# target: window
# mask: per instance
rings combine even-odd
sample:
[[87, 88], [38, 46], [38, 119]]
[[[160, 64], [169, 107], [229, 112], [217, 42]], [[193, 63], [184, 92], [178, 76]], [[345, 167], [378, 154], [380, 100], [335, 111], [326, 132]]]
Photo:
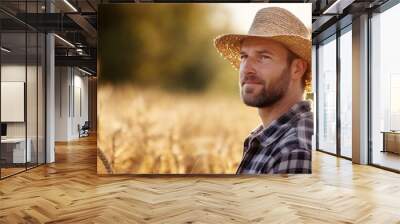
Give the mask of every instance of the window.
[[341, 33], [340, 40], [340, 154], [345, 157], [352, 158], [352, 37], [351, 26], [347, 26]]
[[319, 45], [318, 52], [318, 103], [318, 113], [317, 117], [318, 121], [318, 149], [321, 150], [332, 153], [336, 153], [336, 83], [336, 34], [324, 42]]
[[372, 152], [371, 156], [373, 164], [393, 169], [400, 170], [400, 131], [400, 102], [399, 98], [400, 94], [400, 70], [398, 58], [398, 52], [400, 52], [400, 45], [397, 43], [400, 38], [400, 33], [395, 28], [400, 20], [400, 4], [399, 4], [379, 14], [375, 14], [371, 19], [371, 30], [372, 28], [371, 47], [371, 100], [370, 98], [371, 109], [370, 114], [372, 123], [371, 128]]

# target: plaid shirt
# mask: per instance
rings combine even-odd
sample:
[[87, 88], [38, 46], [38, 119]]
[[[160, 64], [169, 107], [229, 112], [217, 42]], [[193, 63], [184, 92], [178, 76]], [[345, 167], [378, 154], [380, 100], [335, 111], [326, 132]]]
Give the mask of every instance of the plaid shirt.
[[260, 174], [307, 173], [311, 173], [311, 142], [313, 131], [313, 115], [310, 109], [310, 103], [307, 101], [301, 101], [293, 105], [290, 110], [274, 121], [266, 128], [261, 125], [257, 128], [245, 139], [244, 146], [243, 158], [237, 170], [237, 174]]

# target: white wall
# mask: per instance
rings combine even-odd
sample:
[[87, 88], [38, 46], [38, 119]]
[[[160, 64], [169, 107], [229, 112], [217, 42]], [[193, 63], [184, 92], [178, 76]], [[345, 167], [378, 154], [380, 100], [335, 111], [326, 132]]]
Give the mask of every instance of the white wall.
[[68, 90], [70, 82], [69, 71], [68, 67], [56, 67], [55, 70], [55, 141], [64, 141], [68, 140], [68, 122], [69, 112], [68, 110], [69, 106], [68, 102], [69, 98], [68, 94], [69, 90]]
[[[7, 82], [10, 81], [26, 82], [25, 78], [26, 74], [26, 70], [27, 68], [29, 82], [28, 83], [30, 87], [34, 86], [34, 88], [27, 88], [27, 111], [27, 119], [29, 123], [28, 125], [28, 137], [32, 137], [29, 134], [36, 130], [36, 121], [37, 117], [36, 113], [32, 113], [32, 111], [36, 111], [37, 104], [36, 103], [36, 80], [33, 80], [30, 76], [32, 73], [36, 74], [36, 66], [29, 66], [25, 67], [25, 65], [11, 64], [6, 64], [1, 66], [1, 81]], [[7, 122], [7, 137], [25, 137], [25, 122]], [[6, 110], [6, 108], [1, 108], [2, 110]], [[33, 128], [31, 132], [30, 130], [31, 126]], [[31, 124], [32, 121], [35, 124]]]
[[[23, 65], [13, 64], [15, 65], [2, 65], [1, 68], [1, 81], [20, 81], [25, 82], [25, 73], [26, 75], [25, 68], [25, 64]], [[25, 137], [25, 123], [23, 122], [9, 122], [11, 123], [7, 123], [7, 137]], [[1, 110], [5, 110], [7, 108], [1, 108]]]
[[56, 141], [68, 141], [79, 138], [78, 128], [78, 124], [82, 126], [88, 119], [88, 78], [81, 72], [78, 69], [70, 67], [56, 67], [56, 81], [55, 104], [55, 121], [56, 125], [55, 138]]
[[25, 63], [24, 65], [20, 65], [16, 64], [12, 65], [11, 64], [9, 65], [2, 65], [1, 68], [1, 80], [4, 81], [21, 81], [25, 82]]

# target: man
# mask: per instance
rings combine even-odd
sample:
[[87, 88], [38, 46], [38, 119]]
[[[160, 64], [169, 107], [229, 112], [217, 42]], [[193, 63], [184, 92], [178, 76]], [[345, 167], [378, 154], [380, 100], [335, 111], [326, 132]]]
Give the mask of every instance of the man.
[[257, 108], [262, 124], [257, 128], [245, 139], [243, 157], [236, 174], [259, 174], [266, 173], [270, 174], [289, 173], [311, 173], [311, 140], [313, 132], [313, 116], [310, 110], [310, 103], [303, 100], [304, 90], [310, 82], [311, 48], [310, 33], [301, 21], [287, 10], [276, 7], [268, 7], [258, 11], [247, 35], [229, 34], [220, 36], [215, 39], [215, 45], [219, 52], [238, 69], [240, 77], [239, 81], [241, 98], [246, 105]]

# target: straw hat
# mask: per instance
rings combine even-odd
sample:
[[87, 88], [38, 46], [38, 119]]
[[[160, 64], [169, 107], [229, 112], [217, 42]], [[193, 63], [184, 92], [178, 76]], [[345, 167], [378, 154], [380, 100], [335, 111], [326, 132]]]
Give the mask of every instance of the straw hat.
[[295, 54], [301, 58], [305, 59], [308, 63], [308, 69], [306, 73], [306, 79], [310, 83], [311, 75], [311, 34], [302, 22], [294, 15], [285, 9], [277, 7], [267, 7], [259, 10], [256, 14], [252, 24], [247, 34], [227, 34], [218, 36], [214, 41], [214, 45], [222, 56], [226, 59], [237, 69], [239, 69], [240, 63], [240, 45], [242, 40], [247, 37], [265, 37], [279, 42], [285, 46]]

